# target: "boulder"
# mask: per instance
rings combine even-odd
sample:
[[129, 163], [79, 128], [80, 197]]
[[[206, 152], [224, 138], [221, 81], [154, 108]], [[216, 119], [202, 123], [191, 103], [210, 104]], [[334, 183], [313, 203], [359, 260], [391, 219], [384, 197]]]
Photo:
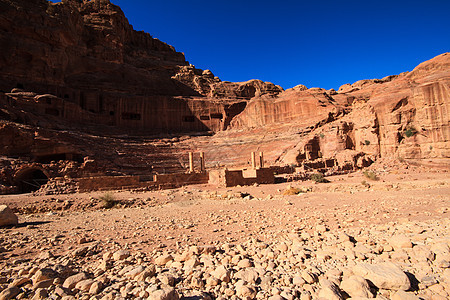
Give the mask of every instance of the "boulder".
[[18, 218], [7, 205], [0, 205], [0, 227], [5, 226], [13, 226], [18, 224]]
[[63, 284], [64, 289], [65, 288], [72, 289], [80, 282], [88, 278], [86, 274], [82, 272], [71, 276], [66, 279]]
[[343, 300], [344, 298], [341, 294], [339, 287], [334, 283], [330, 281], [325, 279], [320, 281], [321, 288], [319, 292], [318, 297], [330, 300]]
[[148, 298], [150, 300], [178, 300], [179, 298], [179, 296], [177, 292], [174, 288], [165, 288], [154, 291], [153, 294], [152, 292]]
[[386, 263], [374, 264], [362, 263], [355, 266], [353, 269], [354, 274], [362, 277], [366, 279], [371, 281], [377, 288], [391, 290], [407, 290], [411, 288], [411, 283], [408, 277], [398, 266], [393, 263], [389, 262], [384, 262]]
[[125, 250], [119, 250], [115, 252], [114, 251], [113, 258], [116, 261], [123, 260], [129, 257], [130, 255], [129, 251]]
[[358, 297], [368, 298], [372, 298], [373, 296], [368, 283], [363, 277], [354, 275], [348, 278], [344, 278], [340, 284], [340, 288], [353, 298]]
[[0, 299], [3, 300], [7, 300], [12, 299], [17, 296], [20, 292], [20, 290], [18, 287], [14, 286], [12, 287], [7, 288], [0, 293]]

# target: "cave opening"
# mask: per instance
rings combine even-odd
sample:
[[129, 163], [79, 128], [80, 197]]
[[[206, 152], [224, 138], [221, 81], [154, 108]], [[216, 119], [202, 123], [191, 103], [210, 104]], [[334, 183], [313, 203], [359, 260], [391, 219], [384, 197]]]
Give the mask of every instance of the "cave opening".
[[18, 187], [18, 192], [21, 194], [26, 193], [30, 193], [39, 190], [41, 186], [46, 184], [49, 180], [48, 176], [44, 172], [44, 171], [38, 168], [29, 168], [21, 171], [16, 177], [16, 184]]

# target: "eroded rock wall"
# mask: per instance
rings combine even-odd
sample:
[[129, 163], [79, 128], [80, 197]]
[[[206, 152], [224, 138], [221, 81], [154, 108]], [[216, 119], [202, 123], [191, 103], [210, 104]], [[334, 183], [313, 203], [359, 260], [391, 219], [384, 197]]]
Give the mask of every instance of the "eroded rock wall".
[[0, 4], [1, 8], [0, 29], [0, 63], [2, 67], [0, 89], [7, 91], [19, 84], [29, 90], [42, 93], [49, 92], [61, 97], [66, 93], [71, 98], [70, 89], [83, 90], [112, 91], [139, 94], [153, 94], [178, 95], [184, 93], [195, 94], [179, 85], [170, 78], [176, 71], [179, 65], [187, 65], [183, 54], [175, 51], [173, 47], [153, 38], [147, 33], [134, 31], [120, 8], [107, 1], [83, 1], [71, 0], [54, 3], [43, 0], [38, 1], [24, 0], [15, 1], [1, 0]]
[[306, 128], [313, 128], [312, 132], [302, 138], [292, 135], [294, 139], [299, 138], [298, 145], [280, 149], [281, 158], [277, 160], [287, 164], [297, 163], [309, 157], [305, 152], [311, 152], [305, 148], [317, 143], [317, 149], [310, 153], [314, 157], [334, 158], [340, 151], [349, 150], [374, 157], [393, 157], [417, 159], [432, 158], [449, 158], [449, 154], [450, 54], [445, 53], [420, 65], [411, 72], [406, 72], [396, 76], [389, 76], [379, 80], [361, 80], [355, 83], [342, 86], [337, 92], [314, 88], [310, 89], [300, 86], [282, 93], [277, 98], [254, 98], [248, 104], [246, 109], [231, 122], [232, 128], [242, 130], [246, 128], [283, 126], [284, 130], [301, 124]]
[[450, 54], [445, 53], [420, 65], [411, 72], [398, 77], [394, 80], [375, 89], [367, 105], [373, 107], [379, 124], [380, 156], [395, 156], [403, 158], [418, 158], [449, 157], [449, 118], [450, 100], [449, 96], [450, 76]]

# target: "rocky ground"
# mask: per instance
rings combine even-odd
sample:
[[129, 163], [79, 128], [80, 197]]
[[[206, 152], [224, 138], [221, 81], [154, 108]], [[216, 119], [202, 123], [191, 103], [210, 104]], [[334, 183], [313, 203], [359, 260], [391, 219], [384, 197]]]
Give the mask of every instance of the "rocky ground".
[[178, 189], [143, 193], [130, 191], [50, 196], [17, 195], [0, 197], [0, 204], [7, 204], [19, 217], [19, 226], [0, 229], [0, 299], [215, 299], [367, 299], [448, 299], [450, 294], [450, 191], [448, 173], [442, 170], [435, 171], [417, 167], [393, 171], [380, 168], [376, 172], [380, 180], [374, 181], [367, 178], [361, 172], [329, 178], [331, 183], [316, 184], [310, 181], [256, 186], [217, 189], [211, 186], [192, 186]]

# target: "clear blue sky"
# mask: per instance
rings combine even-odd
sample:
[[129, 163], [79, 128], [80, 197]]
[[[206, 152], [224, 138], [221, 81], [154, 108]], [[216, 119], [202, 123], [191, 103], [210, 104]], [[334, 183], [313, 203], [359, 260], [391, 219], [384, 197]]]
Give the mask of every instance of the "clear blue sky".
[[245, 81], [251, 79], [259, 79], [281, 85], [285, 89], [301, 83], [309, 87], [337, 88], [341, 85], [363, 79], [378, 78], [411, 70], [420, 63], [442, 53], [450, 51], [450, 0], [417, 0], [339, 1], [333, 0], [313, 1], [262, 1], [230, 0], [226, 1], [198, 0], [147, 1], [141, 0], [111, 0], [115, 4], [119, 5], [135, 29], [146, 31], [154, 37], [174, 46], [177, 51], [184, 52], [187, 60], [198, 68], [209, 69], [223, 80], [234, 81]]

